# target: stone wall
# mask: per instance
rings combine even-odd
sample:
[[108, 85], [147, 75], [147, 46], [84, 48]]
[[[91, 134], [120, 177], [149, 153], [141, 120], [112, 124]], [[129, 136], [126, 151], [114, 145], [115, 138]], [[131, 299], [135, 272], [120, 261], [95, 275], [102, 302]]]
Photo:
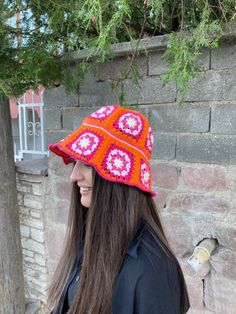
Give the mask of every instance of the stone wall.
[[[236, 195], [236, 45], [234, 40], [225, 40], [217, 50], [203, 50], [199, 60], [203, 65], [203, 70], [196, 79], [190, 83], [190, 91], [183, 106], [179, 107], [177, 103], [180, 97], [175, 84], [163, 86], [160, 75], [168, 70], [168, 64], [162, 58], [165, 47], [162, 43], [162, 38], [144, 40], [149, 54], [140, 54], [136, 62], [141, 78], [140, 82], [141, 90], [134, 86], [130, 78], [125, 81], [124, 86], [127, 103], [148, 116], [155, 134], [155, 140], [152, 163], [154, 178], [154, 185], [158, 192], [156, 200], [168, 239], [183, 268], [188, 286], [191, 304], [190, 314], [217, 313], [215, 314], [234, 314], [236, 307], [235, 293], [236, 289]], [[81, 85], [77, 93], [67, 95], [61, 86], [45, 92], [46, 140], [50, 143], [60, 139], [79, 126], [84, 116], [104, 104], [117, 103], [111, 90], [109, 80], [118, 78], [121, 69], [127, 66], [130, 50], [123, 44], [115, 46], [117, 51], [124, 55], [104, 64], [88, 74], [87, 80]], [[44, 207], [45, 219], [45, 245], [48, 274], [52, 273], [62, 249], [68, 212], [70, 191], [69, 176], [71, 168], [63, 166], [62, 161], [57, 157], [50, 155]], [[218, 240], [219, 246], [209, 262], [196, 274], [186, 262], [196, 245], [205, 237], [213, 237]]]
[[19, 162], [16, 164], [17, 174], [17, 182], [18, 200], [20, 219], [20, 225], [21, 239], [23, 258], [23, 269], [24, 273], [26, 297], [29, 299], [34, 299], [44, 301], [46, 300], [47, 275], [48, 271], [46, 265], [46, 260], [45, 241], [44, 237], [45, 231], [44, 205], [45, 199], [45, 185], [47, 173], [47, 158], [37, 159], [29, 161]]

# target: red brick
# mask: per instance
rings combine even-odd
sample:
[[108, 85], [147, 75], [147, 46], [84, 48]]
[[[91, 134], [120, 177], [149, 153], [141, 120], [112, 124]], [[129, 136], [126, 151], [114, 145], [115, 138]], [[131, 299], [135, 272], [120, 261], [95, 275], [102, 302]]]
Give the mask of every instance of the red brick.
[[190, 231], [180, 216], [172, 214], [168, 214], [170, 215], [163, 215], [161, 218], [162, 223], [166, 236], [171, 247], [177, 256], [182, 257], [193, 250], [192, 241]]
[[228, 184], [225, 172], [223, 168], [221, 167], [214, 167], [216, 168], [208, 167], [197, 168], [189, 167], [185, 167], [187, 168], [182, 168], [181, 173], [181, 179], [183, 180], [184, 184], [194, 189], [195, 189], [203, 191], [224, 191], [228, 189]]
[[207, 276], [205, 280], [205, 299], [204, 297], [206, 307], [214, 313], [217, 314], [235, 314], [236, 304], [236, 299], [235, 295], [236, 287], [236, 281], [223, 277], [223, 276], [212, 271], [210, 276]]
[[178, 171], [176, 167], [166, 164], [156, 164], [156, 163], [152, 165], [153, 175], [153, 181], [156, 186], [161, 187], [169, 189], [174, 189], [177, 187], [178, 181]]
[[183, 211], [196, 213], [201, 212], [225, 212], [229, 210], [229, 204], [224, 200], [213, 196], [199, 195], [176, 195], [171, 201], [170, 207], [174, 209], [180, 209]]
[[213, 254], [210, 260], [210, 263], [216, 272], [219, 273], [228, 278], [236, 280], [236, 252], [223, 247], [221, 247]]

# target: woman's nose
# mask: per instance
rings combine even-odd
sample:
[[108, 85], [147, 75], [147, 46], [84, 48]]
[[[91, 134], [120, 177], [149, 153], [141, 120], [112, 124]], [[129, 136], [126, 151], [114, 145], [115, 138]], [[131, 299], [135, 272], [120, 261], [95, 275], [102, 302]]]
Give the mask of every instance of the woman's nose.
[[78, 163], [76, 163], [72, 171], [70, 178], [73, 181], [78, 181], [83, 179], [83, 175], [81, 171], [80, 166], [79, 167]]

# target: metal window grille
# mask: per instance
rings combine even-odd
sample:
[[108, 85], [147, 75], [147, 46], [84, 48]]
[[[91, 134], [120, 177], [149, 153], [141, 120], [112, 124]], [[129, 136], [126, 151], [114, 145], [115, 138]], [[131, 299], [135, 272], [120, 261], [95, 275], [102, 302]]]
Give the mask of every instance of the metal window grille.
[[[41, 97], [36, 97], [35, 91], [30, 91], [31, 95], [31, 103], [26, 99], [27, 93], [24, 94], [18, 101], [18, 110], [19, 114], [18, 118], [19, 128], [19, 147], [18, 154], [16, 154], [16, 146], [14, 143], [15, 149], [15, 160], [21, 160], [24, 158], [24, 154], [39, 155], [48, 155], [48, 152], [45, 148], [44, 125], [44, 114], [43, 109], [44, 105], [43, 98], [43, 90], [40, 90]], [[41, 98], [39, 102], [35, 99]]]

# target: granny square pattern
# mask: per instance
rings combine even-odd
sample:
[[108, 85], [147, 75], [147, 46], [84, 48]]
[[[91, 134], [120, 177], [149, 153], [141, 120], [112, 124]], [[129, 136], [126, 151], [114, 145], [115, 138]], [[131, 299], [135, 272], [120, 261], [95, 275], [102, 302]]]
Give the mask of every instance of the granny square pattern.
[[101, 108], [90, 115], [90, 117], [97, 119], [102, 120], [106, 119], [115, 109], [117, 107], [113, 106], [102, 106]]
[[149, 127], [147, 137], [146, 146], [150, 153], [152, 152], [153, 142], [154, 142], [153, 133], [151, 127]]
[[131, 153], [120, 147], [114, 144], [112, 144], [108, 150], [106, 155], [102, 164], [103, 169], [108, 173], [118, 178], [128, 180], [131, 178], [133, 167], [133, 163], [134, 157]]
[[146, 162], [143, 160], [141, 160], [140, 173], [140, 179], [143, 185], [147, 187], [149, 187], [150, 183], [151, 175], [150, 169]]
[[114, 127], [119, 131], [126, 134], [131, 136], [135, 138], [135, 139], [139, 139], [143, 130], [143, 124], [144, 124], [140, 116], [131, 112], [129, 112], [120, 116], [114, 124]]
[[85, 131], [81, 133], [77, 139], [72, 143], [69, 143], [68, 146], [71, 150], [77, 154], [83, 155], [84, 156], [88, 159], [92, 158], [93, 154], [94, 155], [102, 141], [102, 137], [89, 130], [85, 130]]
[[69, 164], [75, 160], [80, 160], [85, 162], [92, 166], [102, 178], [112, 182], [117, 182], [136, 187], [155, 196], [156, 194], [152, 189], [152, 177], [150, 161], [153, 145], [153, 133], [150, 125], [146, 117], [142, 113], [113, 104], [108, 106], [104, 105], [86, 117], [78, 128], [62, 140], [54, 144], [49, 144], [49, 149], [53, 152], [62, 157], [65, 164]]

